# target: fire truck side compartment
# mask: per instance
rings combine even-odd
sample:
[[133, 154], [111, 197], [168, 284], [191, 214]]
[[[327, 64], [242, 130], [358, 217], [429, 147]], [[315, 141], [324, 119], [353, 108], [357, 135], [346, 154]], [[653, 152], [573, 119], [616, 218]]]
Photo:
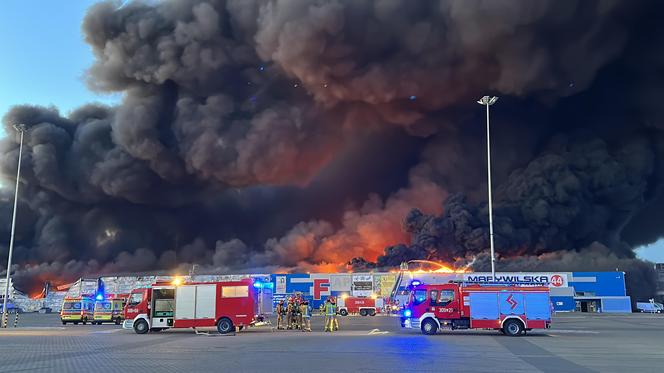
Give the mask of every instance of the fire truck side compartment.
[[551, 316], [551, 307], [550, 302], [546, 293], [526, 293], [525, 296], [526, 300], [527, 314], [528, 320], [550, 320]]
[[499, 314], [497, 293], [472, 292], [474, 293], [470, 293], [470, 305], [471, 303], [470, 312], [471, 320], [493, 320], [498, 319]]
[[179, 320], [193, 319], [195, 318], [196, 294], [196, 285], [183, 285], [176, 288], [176, 307], [175, 318]]
[[196, 285], [195, 319], [214, 319], [216, 312], [216, 298], [215, 296], [217, 287], [214, 283], [209, 285]]

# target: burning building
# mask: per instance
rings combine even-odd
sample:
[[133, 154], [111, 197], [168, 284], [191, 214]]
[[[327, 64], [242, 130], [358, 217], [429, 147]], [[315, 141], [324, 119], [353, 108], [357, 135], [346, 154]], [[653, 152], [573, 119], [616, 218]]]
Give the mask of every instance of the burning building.
[[[86, 275], [164, 270], [179, 272], [195, 263], [220, 272], [330, 271], [344, 269], [349, 261], [364, 268], [386, 268], [410, 259], [439, 259], [485, 271], [488, 247], [483, 112], [474, 101], [486, 93], [502, 96], [492, 113], [498, 271], [625, 271], [629, 287], [641, 297], [655, 292], [653, 266], [635, 259], [633, 248], [662, 237], [664, 135], [662, 110], [657, 98], [662, 95], [661, 7], [653, 1], [539, 1], [528, 5], [478, 1], [384, 1], [175, 0], [157, 2], [102, 2], [90, 8], [81, 29], [96, 58], [85, 77], [91, 89], [121, 94], [122, 102], [112, 107], [88, 103], [66, 115], [53, 108], [17, 105], [2, 117], [7, 136], [0, 141], [0, 174], [7, 185], [13, 185], [19, 144], [11, 125], [25, 123], [26, 130], [14, 262], [16, 283], [31, 290], [50, 278], [66, 283]], [[0, 194], [0, 246], [10, 241], [11, 189]]]

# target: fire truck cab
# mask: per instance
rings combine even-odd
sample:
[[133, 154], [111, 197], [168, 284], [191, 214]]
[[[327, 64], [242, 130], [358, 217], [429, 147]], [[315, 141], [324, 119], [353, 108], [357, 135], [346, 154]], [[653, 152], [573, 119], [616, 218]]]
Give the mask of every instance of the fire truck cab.
[[253, 325], [257, 320], [258, 311], [257, 304], [257, 287], [251, 278], [237, 281], [201, 283], [157, 283], [148, 288], [141, 288], [133, 290], [130, 295], [125, 310], [125, 321], [122, 328], [132, 329], [138, 334], [143, 334], [149, 331], [159, 331], [170, 328], [216, 327], [219, 333], [224, 334], [234, 331], [236, 327], [241, 328]]
[[60, 316], [62, 324], [65, 325], [70, 322], [76, 325], [80, 322], [85, 325], [88, 321], [92, 321], [93, 317], [93, 309], [94, 303], [92, 299], [87, 297], [78, 297], [72, 298], [68, 297], [63, 300], [63, 304], [60, 312]]
[[410, 298], [404, 309], [401, 321], [402, 327], [420, 329], [423, 334], [433, 335], [443, 328], [453, 329], [494, 329], [511, 336], [519, 335], [536, 328], [549, 328], [551, 321], [551, 308], [548, 288], [489, 284], [491, 285], [466, 285], [455, 283], [427, 285], [414, 281], [410, 287]]

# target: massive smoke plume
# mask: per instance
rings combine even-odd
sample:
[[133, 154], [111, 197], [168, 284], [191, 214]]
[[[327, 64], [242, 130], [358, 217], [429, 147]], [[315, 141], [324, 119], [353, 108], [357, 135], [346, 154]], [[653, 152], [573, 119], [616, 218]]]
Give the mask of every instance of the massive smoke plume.
[[[616, 269], [641, 273], [650, 269], [634, 259], [633, 246], [657, 240], [664, 232], [661, 223], [662, 189], [664, 142], [661, 107], [649, 96], [662, 95], [662, 53], [657, 49], [659, 8], [647, 2], [595, 1], [445, 1], [175, 0], [159, 2], [104, 2], [90, 8], [81, 30], [96, 57], [86, 76], [91, 89], [122, 93], [122, 101], [116, 108], [89, 104], [65, 115], [54, 108], [15, 106], [2, 119], [8, 136], [0, 145], [0, 169], [6, 185], [14, 183], [19, 141], [11, 125], [26, 124], [15, 260], [18, 280], [30, 285], [46, 279], [66, 281], [85, 274], [181, 269], [191, 262], [222, 270], [329, 270], [342, 268], [352, 259], [356, 266], [391, 266], [405, 259], [426, 258], [460, 261], [482, 258], [488, 247], [483, 109], [473, 102], [487, 92], [502, 96], [492, 111], [497, 250], [506, 269], [519, 256], [519, 269]], [[10, 226], [11, 190], [1, 194], [0, 244], [7, 245]]]

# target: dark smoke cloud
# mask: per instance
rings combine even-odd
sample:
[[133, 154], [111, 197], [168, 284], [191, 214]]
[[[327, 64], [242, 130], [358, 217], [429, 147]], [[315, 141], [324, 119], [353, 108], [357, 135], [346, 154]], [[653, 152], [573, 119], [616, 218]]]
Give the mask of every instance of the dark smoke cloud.
[[[506, 255], [529, 253], [538, 254], [563, 248], [582, 248], [595, 241], [604, 243], [625, 255], [632, 253], [629, 246], [621, 240], [621, 230], [645, 203], [650, 180], [653, 176], [656, 153], [656, 144], [664, 139], [640, 136], [624, 140], [613, 149], [597, 138], [579, 136], [555, 138], [550, 146], [528, 164], [527, 168], [515, 170], [496, 191], [494, 211], [496, 247], [499, 253]], [[407, 231], [414, 234], [414, 245], [434, 248], [437, 255], [449, 260], [469, 254], [481, 252], [488, 246], [488, 210], [485, 204], [476, 205], [469, 202], [461, 193], [446, 200], [443, 216], [427, 216], [414, 209], [404, 220]]]
[[[19, 144], [11, 124], [24, 123], [29, 129], [25, 138], [15, 260], [18, 280], [28, 287], [48, 278], [63, 281], [90, 274], [162, 270], [180, 271], [193, 262], [220, 271], [339, 270], [352, 258], [352, 266], [396, 266], [402, 259], [432, 258], [456, 261], [482, 254], [487, 249], [483, 112], [473, 101], [488, 91], [502, 96], [494, 111], [494, 158], [497, 248], [505, 260], [520, 254], [544, 259], [559, 252], [590, 257], [601, 254], [588, 248], [596, 241], [610, 253], [606, 262], [583, 261], [592, 269], [609, 268], [608, 262], [633, 261], [633, 245], [652, 242], [662, 236], [661, 224], [643, 224], [662, 214], [650, 204], [661, 204], [663, 140], [660, 106], [647, 98], [661, 95], [662, 52], [656, 50], [659, 18], [654, 4], [614, 1], [448, 1], [183, 0], [157, 2], [103, 2], [92, 7], [83, 21], [83, 35], [96, 57], [86, 79], [93, 90], [122, 93], [122, 102], [116, 107], [86, 105], [64, 116], [55, 108], [16, 106], [2, 120], [9, 137], [0, 142], [0, 172], [7, 186], [14, 183]], [[12, 199], [10, 189], [0, 194], [0, 243], [8, 242]], [[522, 270], [540, 268], [528, 261]]]

